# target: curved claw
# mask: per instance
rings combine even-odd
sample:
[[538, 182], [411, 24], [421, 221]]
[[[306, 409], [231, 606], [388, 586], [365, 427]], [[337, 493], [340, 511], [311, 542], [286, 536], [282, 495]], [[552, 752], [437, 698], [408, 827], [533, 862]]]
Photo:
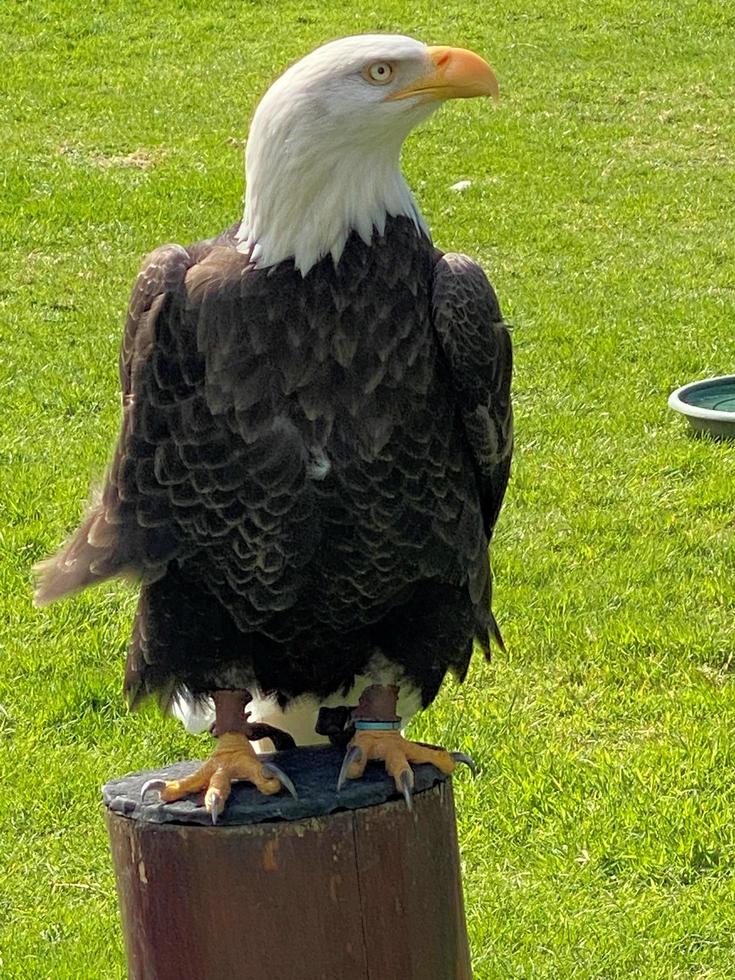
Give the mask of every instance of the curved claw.
[[256, 741], [267, 737], [271, 740], [276, 751], [290, 750], [296, 747], [295, 741], [290, 734], [265, 723], [250, 723], [248, 737], [250, 741]]
[[157, 792], [159, 801], [160, 801], [160, 792], [166, 785], [166, 781], [159, 778], [152, 778], [144, 783], [141, 789], [140, 797], [142, 802], [146, 802], [146, 795], [150, 792]]
[[469, 755], [461, 752], [452, 752], [450, 754], [455, 763], [468, 765], [474, 777], [476, 777], [478, 773], [478, 769], [477, 765]]
[[220, 793], [215, 790], [209, 790], [206, 795], [205, 800], [205, 807], [210, 814], [213, 825], [216, 825], [218, 818], [224, 809], [225, 804]]
[[262, 771], [266, 776], [276, 778], [281, 784], [291, 795], [296, 801], [299, 798], [292, 780], [279, 767], [272, 763], [264, 763], [262, 766]]
[[409, 812], [413, 812], [413, 800], [412, 795], [415, 782], [414, 776], [411, 769], [401, 771], [400, 777], [401, 789]]
[[348, 749], [345, 755], [338, 778], [337, 787], [337, 793], [341, 790], [347, 779], [347, 772], [350, 766], [354, 762], [360, 762], [362, 759], [362, 751], [358, 746], [354, 745]]

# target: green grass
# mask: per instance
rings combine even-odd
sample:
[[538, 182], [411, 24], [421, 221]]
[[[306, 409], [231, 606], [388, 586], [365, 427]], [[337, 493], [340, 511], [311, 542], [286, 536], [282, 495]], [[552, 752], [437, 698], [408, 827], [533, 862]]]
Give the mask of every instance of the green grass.
[[[322, 40], [345, 33], [401, 30], [434, 43], [458, 43], [486, 54], [497, 68], [504, 97], [499, 111], [478, 103], [449, 105], [406, 145], [405, 168], [439, 244], [478, 256], [492, 277], [515, 331], [518, 455], [495, 546], [497, 609], [509, 649], [489, 667], [476, 662], [463, 689], [450, 685], [413, 731], [478, 756], [482, 778], [456, 781], [468, 916], [477, 980], [500, 978], [735, 978], [733, 580], [735, 569], [734, 446], [693, 440], [666, 408], [667, 392], [690, 378], [732, 371], [735, 358], [735, 115], [734, 12], [718, 0], [612, 0], [494, 3], [346, 3], [336, 12], [317, 2], [99, 3], [7, 0], [0, 13], [0, 350], [0, 605], [0, 974], [4, 978], [122, 978], [124, 970], [114, 890], [99, 802], [99, 784], [115, 774], [202, 752], [204, 746], [155, 713], [127, 715], [118, 690], [135, 595], [123, 585], [109, 585], [46, 611], [30, 607], [30, 568], [76, 524], [91, 478], [98, 477], [117, 428], [116, 355], [129, 288], [142, 255], [157, 243], [206, 237], [238, 216], [242, 191], [241, 141], [257, 97], [282, 66]], [[473, 185], [460, 195], [447, 188], [464, 177]]]

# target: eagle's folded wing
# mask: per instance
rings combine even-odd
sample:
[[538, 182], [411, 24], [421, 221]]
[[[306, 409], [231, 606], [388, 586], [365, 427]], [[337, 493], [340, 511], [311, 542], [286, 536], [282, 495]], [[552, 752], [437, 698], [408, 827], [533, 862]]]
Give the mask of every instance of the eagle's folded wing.
[[456, 396], [475, 470], [482, 510], [484, 528], [489, 541], [499, 513], [509, 478], [513, 441], [513, 423], [511, 401], [512, 348], [509, 330], [503, 321], [496, 295], [480, 266], [464, 255], [447, 252], [435, 264], [432, 294], [433, 320]]
[[79, 528], [56, 554], [36, 567], [38, 582], [35, 598], [36, 605], [45, 605], [87, 586], [119, 574], [155, 574], [155, 569], [166, 557], [167, 548], [150, 549], [151, 535], [121, 504], [121, 484], [125, 479], [125, 469], [131, 458], [131, 443], [135, 441], [136, 398], [137, 378], [146, 370], [156, 345], [157, 326], [171, 296], [181, 285], [192, 260], [190, 253], [179, 245], [164, 245], [152, 252], [144, 261], [134, 286], [129, 305], [119, 363], [123, 412], [121, 429], [112, 461], [99, 498], [93, 503]]

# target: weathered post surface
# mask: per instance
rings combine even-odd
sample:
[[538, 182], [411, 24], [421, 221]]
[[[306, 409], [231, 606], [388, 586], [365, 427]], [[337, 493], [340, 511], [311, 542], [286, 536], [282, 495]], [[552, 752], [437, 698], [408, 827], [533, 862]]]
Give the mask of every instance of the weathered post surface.
[[197, 797], [172, 804], [140, 803], [140, 788], [147, 778], [189, 772], [195, 763], [181, 763], [156, 773], [139, 773], [108, 783], [103, 789], [131, 980], [471, 980], [451, 782], [430, 766], [417, 766], [413, 813], [409, 811], [380, 766], [370, 764], [363, 780], [351, 781], [338, 795], [335, 789], [343, 752], [321, 747], [279, 752], [276, 761], [294, 780], [300, 798], [260, 796], [249, 784], [237, 784], [216, 828]]

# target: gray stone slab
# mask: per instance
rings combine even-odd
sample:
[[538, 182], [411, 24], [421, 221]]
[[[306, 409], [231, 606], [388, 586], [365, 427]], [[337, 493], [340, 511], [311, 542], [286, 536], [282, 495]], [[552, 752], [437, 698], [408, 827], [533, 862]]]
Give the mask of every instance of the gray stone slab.
[[[382, 763], [369, 763], [362, 779], [348, 781], [340, 792], [336, 791], [337, 779], [344, 755], [343, 751], [329, 746], [299, 748], [264, 755], [262, 759], [272, 761], [284, 770], [294, 783], [300, 799], [294, 800], [286, 791], [276, 796], [264, 796], [247, 782], [236, 783], [217, 825], [243, 825], [275, 820], [297, 820], [324, 815], [338, 810], [355, 809], [382, 804], [388, 800], [399, 798], [391, 778], [386, 774]], [[102, 788], [103, 801], [111, 811], [144, 822], [211, 826], [211, 818], [204, 808], [202, 792], [172, 803], [157, 802], [150, 798], [146, 803], [141, 803], [140, 792], [145, 781], [154, 778], [169, 779], [182, 777], [194, 771], [200, 763], [185, 760], [160, 769], [137, 772], [109, 781]], [[424, 791], [447, 778], [431, 765], [416, 765], [414, 769], [416, 794]]]

